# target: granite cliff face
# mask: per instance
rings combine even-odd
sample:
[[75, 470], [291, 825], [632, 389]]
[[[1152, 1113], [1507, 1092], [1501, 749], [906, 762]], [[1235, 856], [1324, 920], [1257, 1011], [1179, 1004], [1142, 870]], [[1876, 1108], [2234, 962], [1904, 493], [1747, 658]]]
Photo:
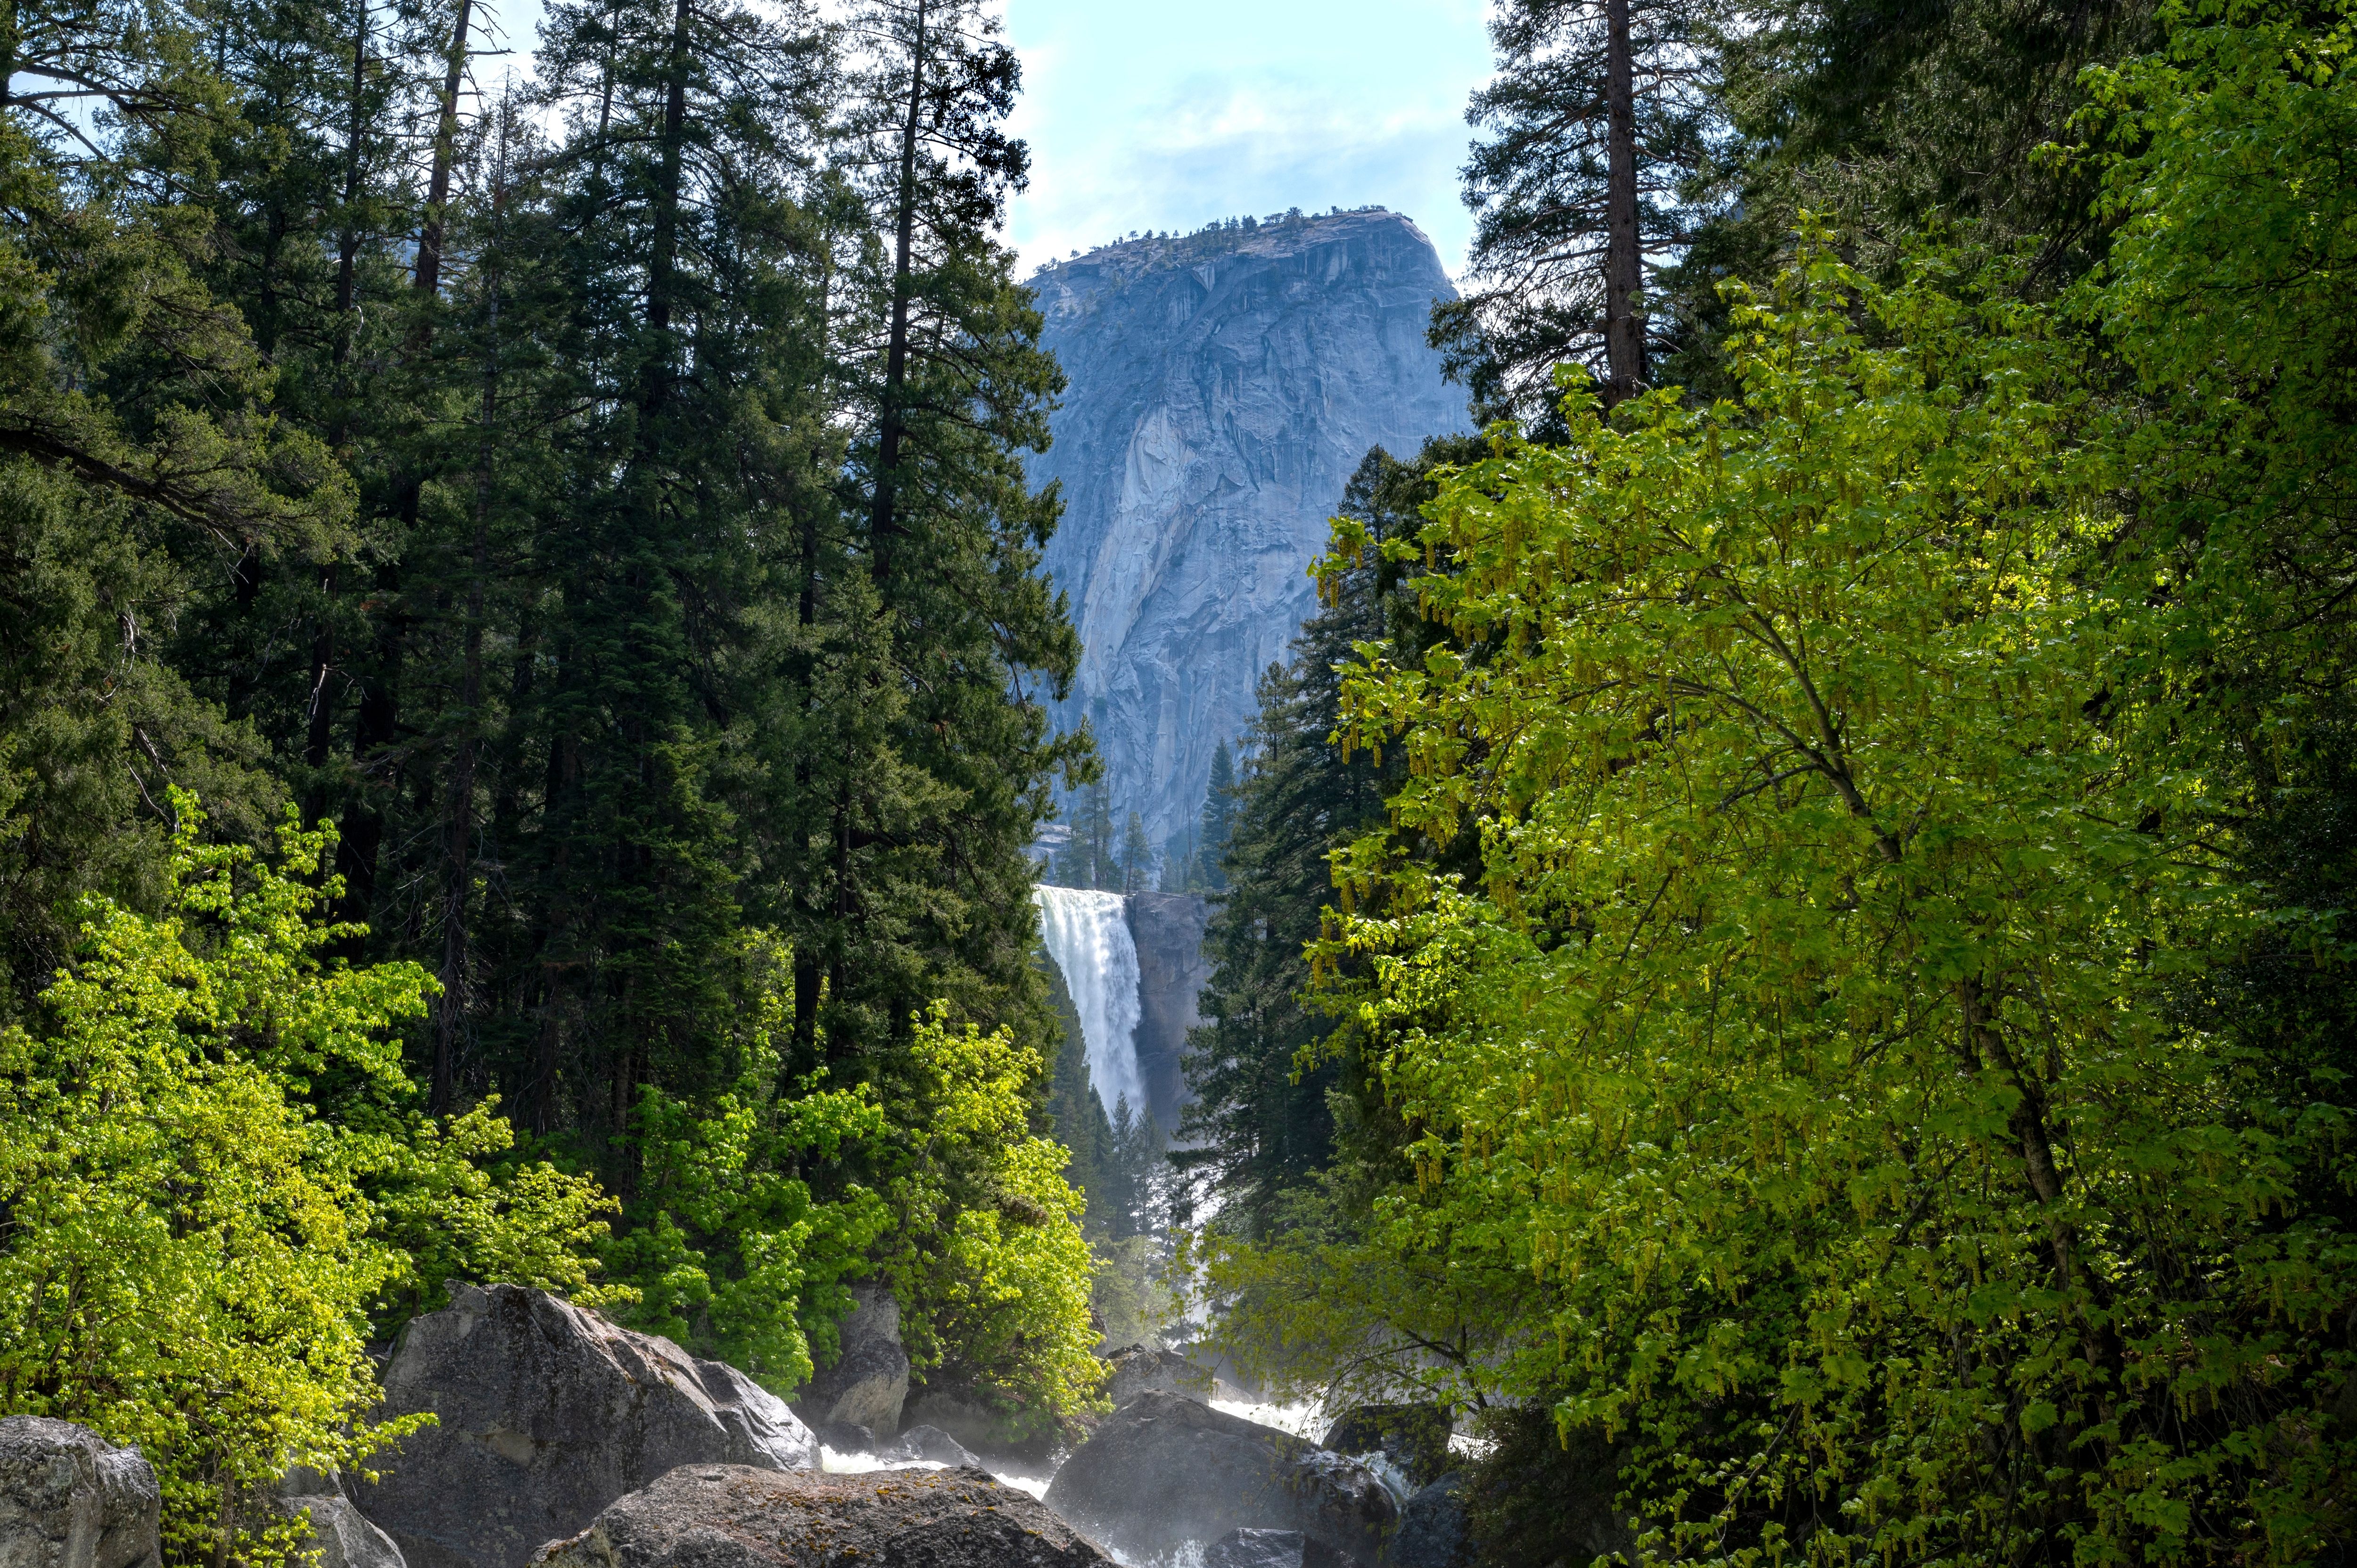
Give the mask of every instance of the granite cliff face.
[[1175, 1132], [1182, 1107], [1191, 1099], [1181, 1070], [1188, 1030], [1201, 1021], [1196, 1004], [1211, 969], [1201, 950], [1209, 908], [1205, 899], [1192, 895], [1144, 892], [1126, 897], [1124, 912], [1138, 956], [1138, 1020], [1133, 1036], [1133, 1048], [1148, 1110], [1166, 1136]]
[[1089, 718], [1105, 759], [1115, 810], [1140, 811], [1157, 845], [1186, 829], [1201, 803], [1215, 744], [1243, 732], [1254, 710], [1254, 683], [1316, 606], [1306, 566], [1322, 548], [1345, 481], [1372, 446], [1411, 454], [1426, 436], [1469, 427], [1461, 390], [1445, 384], [1425, 335], [1432, 302], [1455, 295], [1432, 244], [1405, 217], [1373, 209], [1110, 246], [1042, 271], [1031, 280], [1046, 319], [1044, 338], [1070, 378], [1050, 451], [1032, 465], [1033, 480], [1061, 479], [1067, 508], [1044, 567], [1070, 597], [1085, 650], [1065, 724]]

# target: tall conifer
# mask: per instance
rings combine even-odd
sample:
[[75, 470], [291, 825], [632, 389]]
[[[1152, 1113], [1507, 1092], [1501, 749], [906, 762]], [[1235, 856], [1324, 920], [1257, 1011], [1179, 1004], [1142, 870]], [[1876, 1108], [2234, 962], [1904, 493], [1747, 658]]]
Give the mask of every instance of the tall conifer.
[[1477, 218], [1465, 295], [1436, 309], [1432, 337], [1486, 417], [1512, 411], [1543, 424], [1553, 417], [1553, 366], [1567, 362], [1590, 366], [1611, 402], [1644, 386], [1655, 336], [1643, 298], [1652, 274], [1687, 241], [1698, 219], [1687, 183], [1706, 166], [1722, 110], [1713, 90], [1716, 67], [1711, 8], [1701, 0], [1509, 0], [1491, 19], [1498, 74], [1474, 96], [1468, 116], [1483, 134], [1464, 170], [1466, 200]]

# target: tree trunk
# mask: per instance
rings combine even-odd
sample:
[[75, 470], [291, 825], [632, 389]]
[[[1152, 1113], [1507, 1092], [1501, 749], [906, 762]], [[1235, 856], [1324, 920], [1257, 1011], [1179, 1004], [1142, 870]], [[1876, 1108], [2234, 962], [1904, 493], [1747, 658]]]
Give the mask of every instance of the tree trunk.
[[1607, 246], [1605, 268], [1607, 379], [1604, 393], [1608, 407], [1636, 393], [1643, 384], [1645, 332], [1638, 304], [1642, 286], [1642, 262], [1639, 225], [1633, 59], [1631, 51], [1629, 0], [1607, 0], [1608, 36], [1607, 93], [1609, 116], [1608, 139]]
[[794, 955], [794, 1051], [791, 1067], [796, 1074], [807, 1072], [821, 1065], [816, 1042], [816, 1020], [820, 997], [821, 970], [817, 956], [798, 947]]
[[[462, 80], [470, 24], [472, 0], [458, 0], [438, 113], [426, 205], [421, 230], [414, 277], [415, 292], [429, 298], [437, 292], [446, 231], [447, 211], [457, 126], [457, 97]], [[430, 343], [430, 321], [421, 321], [420, 349]]]
[[[650, 340], [649, 378], [640, 399], [644, 413], [656, 413], [668, 396], [672, 355], [669, 342], [677, 252], [677, 223], [682, 173], [689, 48], [690, 0], [676, 0], [664, 113], [660, 183], [653, 224], [647, 316]], [[652, 434], [642, 421], [640, 435], [642, 449], [651, 445]]]
[[893, 296], [870, 527], [873, 576], [882, 585], [890, 576], [890, 542], [900, 530], [896, 516], [895, 475], [904, 435], [902, 399], [907, 370], [915, 197], [915, 156], [921, 109], [926, 50], [927, 0], [918, 0], [914, 38], [910, 50], [909, 102], [901, 134]]
[[2014, 1053], [1996, 1015], [1993, 1000], [1978, 980], [1967, 977], [1957, 983], [1962, 1043], [1960, 1053], [1967, 1075], [1977, 1079], [1985, 1066], [2001, 1074], [2018, 1096], [2007, 1124], [2015, 1137], [2024, 1182], [2041, 1208], [2049, 1211], [2048, 1243], [2059, 1286], [2074, 1298], [2069, 1306], [2079, 1324], [2083, 1355], [2104, 1377], [2086, 1387], [2097, 1411], [2097, 1425], [2107, 1423], [2126, 1379], [2123, 1348], [2112, 1318], [2108, 1282], [2084, 1259], [2077, 1229], [2060, 1211], [2067, 1193], [2055, 1155], [2045, 1084]]
[[[333, 362], [339, 372], [348, 364], [352, 347], [351, 315], [354, 301], [357, 255], [361, 236], [351, 221], [361, 182], [366, 52], [371, 0], [357, 0], [350, 84], [350, 108], [343, 191], [344, 226], [339, 234], [339, 261], [335, 297], [336, 332]], [[341, 446], [341, 434], [330, 445]]]
[[552, 967], [544, 965], [536, 989], [539, 1013], [531, 1074], [527, 1088], [524, 1106], [526, 1124], [535, 1133], [545, 1136], [559, 1131], [561, 1120], [558, 1092], [558, 1065], [563, 1047], [557, 978]]
[[[304, 762], [315, 773], [325, 768], [330, 754], [334, 704], [327, 690], [332, 669], [334, 648], [331, 609], [336, 589], [338, 568], [332, 561], [321, 568], [320, 592], [329, 604], [315, 625], [311, 651], [310, 677]], [[313, 798], [307, 802], [306, 817], [315, 822], [325, 814], [326, 803], [316, 782]]]
[[19, 48], [20, 38], [16, 0], [0, 0], [0, 104], [13, 103], [13, 79]]
[[[397, 560], [379, 564], [372, 586], [382, 606], [372, 669], [361, 687], [353, 748], [356, 768], [365, 776], [392, 748], [398, 727], [398, 681], [404, 652], [406, 627], [400, 603], [401, 580]], [[437, 294], [457, 124], [457, 102], [470, 25], [471, 0], [459, 0], [441, 96], [414, 281], [414, 292], [428, 305]], [[347, 882], [346, 918], [367, 921], [372, 908], [377, 856], [383, 832], [382, 814], [364, 806], [349, 812], [339, 862]], [[402, 484], [396, 510], [404, 537], [415, 531], [423, 478], [413, 471]], [[422, 360], [432, 344], [431, 312], [421, 311], [410, 345], [412, 359]]]
[[[461, 723], [446, 797], [442, 991], [437, 1003], [436, 1048], [432, 1073], [430, 1108], [434, 1114], [447, 1114], [455, 1096], [455, 1057], [458, 1026], [468, 1006], [469, 917], [475, 777], [482, 732], [483, 652], [485, 605], [490, 562], [489, 518], [499, 392], [499, 297], [497, 278], [487, 278], [488, 335], [480, 405], [470, 569], [464, 630], [459, 704]], [[495, 218], [504, 192], [496, 186], [492, 196]]]
[[[559, 1130], [561, 1117], [560, 1070], [563, 1056], [565, 970], [571, 966], [565, 950], [574, 909], [564, 895], [571, 884], [571, 843], [559, 836], [545, 886], [555, 893], [547, 924], [540, 938], [539, 984], [542, 1009], [530, 1097], [531, 1124], [535, 1132], [547, 1134]], [[552, 813], [560, 810], [577, 784], [577, 757], [569, 735], [557, 730], [550, 735], [543, 809]], [[561, 696], [567, 683], [566, 674], [573, 661], [570, 642], [560, 639], [556, 651], [556, 687]]]
[[435, 1115], [447, 1114], [455, 1097], [455, 1058], [459, 1025], [468, 1004], [469, 906], [474, 792], [479, 719], [484, 576], [488, 563], [487, 510], [481, 493], [478, 495], [472, 580], [469, 584], [463, 646], [460, 704], [463, 728], [452, 759], [444, 827], [443, 949], [429, 1108]]

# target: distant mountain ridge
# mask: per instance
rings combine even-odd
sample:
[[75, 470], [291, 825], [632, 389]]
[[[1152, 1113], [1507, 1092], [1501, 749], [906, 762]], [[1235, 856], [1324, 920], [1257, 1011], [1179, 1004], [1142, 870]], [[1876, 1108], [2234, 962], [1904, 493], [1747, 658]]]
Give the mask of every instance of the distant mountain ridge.
[[1431, 242], [1405, 217], [1374, 209], [1118, 243], [1044, 269], [1030, 279], [1045, 317], [1044, 339], [1070, 378], [1049, 453], [1030, 465], [1034, 480], [1061, 480], [1067, 508], [1043, 567], [1070, 597], [1085, 651], [1063, 723], [1091, 722], [1104, 757], [1115, 811], [1139, 811], [1157, 845], [1183, 832], [1200, 806], [1216, 743], [1243, 734], [1254, 710], [1254, 684], [1316, 606], [1306, 566], [1322, 548], [1345, 481], [1372, 446], [1410, 454], [1429, 435], [1469, 428], [1463, 392], [1445, 383], [1425, 336], [1433, 301], [1456, 295]]

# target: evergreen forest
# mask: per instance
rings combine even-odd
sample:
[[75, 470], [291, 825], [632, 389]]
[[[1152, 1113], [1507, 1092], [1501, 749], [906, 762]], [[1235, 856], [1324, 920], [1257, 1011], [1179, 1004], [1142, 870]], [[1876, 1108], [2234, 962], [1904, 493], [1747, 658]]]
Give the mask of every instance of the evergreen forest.
[[1037, 951], [1028, 849], [1058, 789], [1093, 776], [1088, 739], [1047, 725], [1078, 647], [1035, 564], [1060, 503], [1024, 475], [1062, 382], [998, 230], [1028, 155], [1003, 129], [1021, 73], [993, 17], [965, 0], [890, 0], [832, 8], [706, 0], [557, 0], [523, 81], [473, 0], [12, 0], [0, 14], [0, 1412], [63, 1416], [143, 1448], [163, 1482], [165, 1555], [174, 1563], [274, 1562], [285, 1546], [245, 1506], [292, 1467], [356, 1469], [401, 1430], [374, 1422], [377, 1346], [458, 1278], [544, 1285], [791, 1392], [832, 1356], [851, 1278], [888, 1281], [919, 1379], [977, 1390], [1019, 1427], [1050, 1433], [1097, 1399], [1088, 1244], [1046, 1101], [1060, 1030]]

